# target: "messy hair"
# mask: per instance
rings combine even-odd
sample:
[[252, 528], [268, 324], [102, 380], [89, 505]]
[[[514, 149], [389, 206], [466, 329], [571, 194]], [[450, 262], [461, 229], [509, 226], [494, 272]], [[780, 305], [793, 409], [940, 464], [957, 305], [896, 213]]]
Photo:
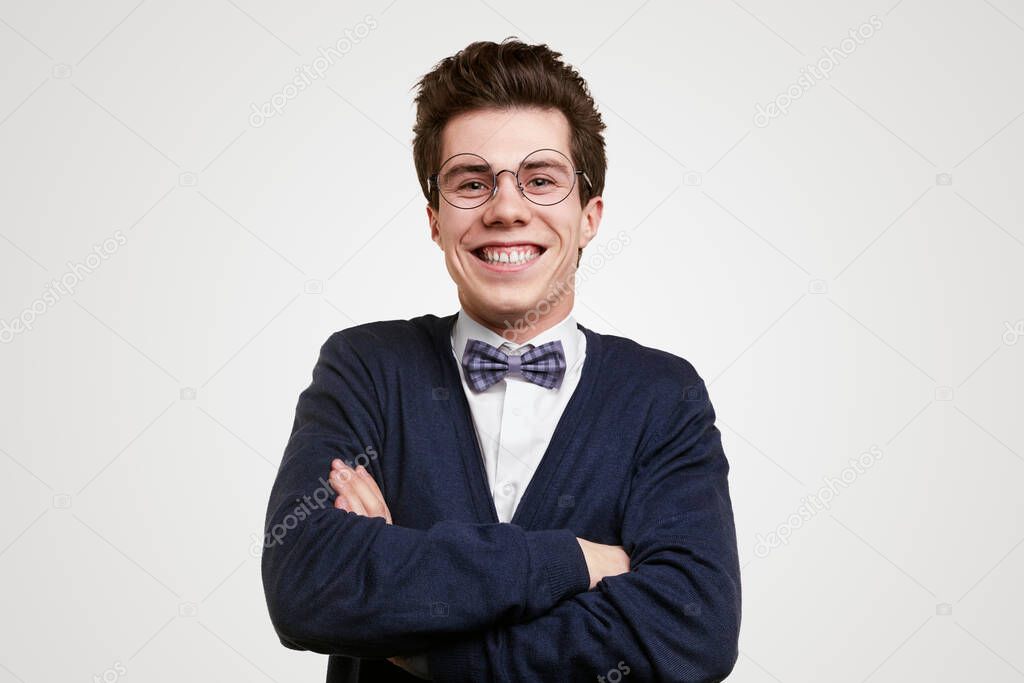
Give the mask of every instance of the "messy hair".
[[530, 45], [510, 36], [500, 43], [485, 41], [475, 42], [441, 61], [418, 81], [413, 148], [414, 163], [423, 194], [435, 211], [439, 206], [438, 188], [430, 186], [429, 177], [441, 166], [442, 134], [447, 123], [458, 114], [481, 109], [506, 109], [529, 106], [562, 111], [570, 128], [570, 156], [575, 167], [586, 172], [592, 187], [581, 181], [578, 188], [582, 207], [589, 199], [602, 194], [607, 164], [603, 134], [605, 127], [586, 83], [577, 71], [560, 60], [561, 54], [542, 44]]

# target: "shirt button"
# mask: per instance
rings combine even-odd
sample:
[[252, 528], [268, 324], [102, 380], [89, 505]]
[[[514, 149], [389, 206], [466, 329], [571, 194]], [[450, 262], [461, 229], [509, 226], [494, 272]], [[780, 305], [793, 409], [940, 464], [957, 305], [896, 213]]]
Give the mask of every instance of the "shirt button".
[[518, 407], [514, 407], [513, 409], [512, 407], [511, 413], [516, 416], [521, 416], [523, 411], [522, 410], [522, 409]]
[[510, 482], [505, 482], [500, 488], [501, 495], [506, 497], [510, 497], [514, 496], [516, 489], [515, 483]]

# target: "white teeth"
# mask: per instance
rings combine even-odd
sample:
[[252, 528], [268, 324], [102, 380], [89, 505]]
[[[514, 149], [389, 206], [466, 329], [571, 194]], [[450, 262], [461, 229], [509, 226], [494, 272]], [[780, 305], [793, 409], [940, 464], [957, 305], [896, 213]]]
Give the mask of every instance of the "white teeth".
[[488, 249], [482, 249], [481, 252], [486, 262], [491, 263], [500, 263], [521, 264], [532, 260], [540, 255], [540, 251], [533, 249], [515, 249], [508, 251], [493, 252]]

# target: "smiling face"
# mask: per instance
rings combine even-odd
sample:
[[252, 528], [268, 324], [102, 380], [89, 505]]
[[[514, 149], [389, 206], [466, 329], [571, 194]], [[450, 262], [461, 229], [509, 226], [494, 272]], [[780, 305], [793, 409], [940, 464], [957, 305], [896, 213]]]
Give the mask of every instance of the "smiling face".
[[427, 205], [432, 240], [442, 249], [450, 276], [457, 284], [460, 303], [470, 316], [516, 344], [530, 338], [563, 320], [572, 311], [578, 249], [585, 247], [597, 232], [603, 208], [602, 197], [592, 197], [584, 208], [580, 204], [581, 175], [566, 200], [548, 207], [529, 202], [519, 191], [513, 174], [527, 155], [538, 149], [553, 148], [571, 159], [570, 130], [566, 117], [556, 109], [520, 108], [508, 110], [474, 110], [450, 119], [443, 132], [441, 160], [462, 153], [473, 153], [486, 159], [494, 170], [510, 169], [513, 173], [499, 173], [497, 195], [474, 209], [460, 209], [440, 198], [437, 211]]

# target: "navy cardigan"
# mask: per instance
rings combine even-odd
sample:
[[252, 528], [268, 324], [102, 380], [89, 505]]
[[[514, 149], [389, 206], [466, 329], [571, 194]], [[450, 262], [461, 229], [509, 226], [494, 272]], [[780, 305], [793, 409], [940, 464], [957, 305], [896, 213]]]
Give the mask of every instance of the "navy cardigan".
[[[299, 395], [294, 425], [269, 499], [261, 571], [270, 618], [283, 646], [329, 654], [327, 681], [418, 680], [386, 661], [386, 657], [426, 653], [435, 681], [568, 681], [573, 680], [720, 681], [735, 665], [741, 612], [741, 587], [733, 515], [727, 479], [729, 468], [705, 384], [688, 360], [621, 337], [596, 333], [578, 324], [587, 337], [587, 353], [579, 382], [510, 523], [499, 523], [449, 336], [457, 315], [366, 323], [334, 333], [321, 348], [310, 386]], [[335, 509], [327, 477], [335, 457], [366, 466], [382, 490], [395, 523]], [[630, 557], [631, 571], [602, 580], [592, 591], [578, 538], [622, 546]]]

